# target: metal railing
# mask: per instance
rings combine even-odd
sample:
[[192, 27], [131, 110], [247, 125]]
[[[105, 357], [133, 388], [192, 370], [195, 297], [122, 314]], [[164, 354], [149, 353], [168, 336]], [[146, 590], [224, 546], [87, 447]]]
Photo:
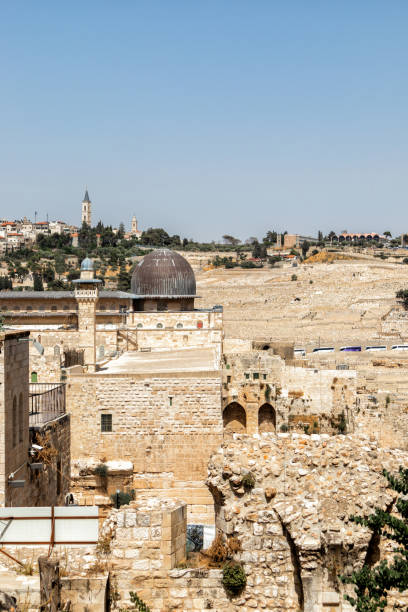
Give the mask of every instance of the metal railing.
[[30, 426], [40, 425], [50, 421], [66, 413], [66, 383], [29, 383], [29, 422]]

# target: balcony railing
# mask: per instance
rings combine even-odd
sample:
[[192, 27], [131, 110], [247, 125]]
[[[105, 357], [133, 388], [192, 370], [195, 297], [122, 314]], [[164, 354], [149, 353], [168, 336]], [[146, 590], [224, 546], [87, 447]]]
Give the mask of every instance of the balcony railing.
[[58, 383], [30, 383], [29, 388], [29, 400], [30, 404], [29, 419], [30, 426], [41, 425], [52, 420], [66, 413], [66, 385]]

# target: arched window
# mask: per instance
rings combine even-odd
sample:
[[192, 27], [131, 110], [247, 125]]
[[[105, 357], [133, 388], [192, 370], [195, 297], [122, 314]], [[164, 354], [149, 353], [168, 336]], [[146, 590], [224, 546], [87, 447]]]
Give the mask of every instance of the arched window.
[[156, 328], [161, 329], [163, 328], [163, 324], [162, 323], [158, 323], [156, 326]]
[[32, 373], [31, 371], [31, 383], [37, 383], [38, 381], [38, 379], [37, 372], [33, 371]]
[[19, 426], [18, 424], [19, 434], [19, 442], [23, 442], [23, 436], [24, 416], [24, 408], [23, 399], [23, 395], [20, 391], [19, 398], [19, 413], [18, 418]]
[[183, 328], [183, 324], [182, 323], [178, 323], [176, 326], [177, 329], [181, 329]]
[[224, 430], [231, 432], [240, 433], [246, 433], [246, 413], [244, 409], [240, 404], [236, 402], [232, 402], [224, 409], [223, 414], [223, 420]]
[[17, 400], [16, 396], [14, 396], [13, 401], [12, 422], [12, 446], [15, 447], [17, 443], [17, 417], [18, 419], [17, 410]]
[[259, 408], [258, 415], [258, 429], [259, 433], [272, 432], [276, 431], [276, 413], [274, 408], [269, 404], [265, 403]]
[[54, 348], [54, 356], [55, 358], [59, 358], [60, 356], [60, 349], [59, 345], [55, 345]]
[[138, 329], [144, 328], [143, 327], [142, 323], [138, 323], [137, 326]]

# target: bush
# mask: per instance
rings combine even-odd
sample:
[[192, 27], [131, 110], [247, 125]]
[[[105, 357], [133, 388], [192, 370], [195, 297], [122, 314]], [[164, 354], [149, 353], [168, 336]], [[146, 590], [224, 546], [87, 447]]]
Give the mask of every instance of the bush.
[[256, 481], [254, 476], [250, 471], [243, 476], [242, 481], [242, 485], [244, 489], [248, 491], [254, 488]]
[[115, 507], [119, 508], [124, 505], [129, 505], [130, 501], [134, 500], [135, 494], [134, 490], [129, 491], [131, 492], [120, 491], [111, 495], [110, 498], [115, 506]]
[[106, 465], [104, 463], [100, 463], [100, 464], [96, 466], [94, 470], [94, 474], [99, 476], [102, 478], [106, 478], [108, 473], [108, 469]]
[[210, 547], [206, 553], [211, 557], [214, 562], [218, 563], [225, 562], [228, 557], [228, 548], [224, 541], [222, 534], [219, 532], [216, 536]]
[[130, 599], [133, 605], [131, 608], [123, 608], [119, 611], [121, 612], [125, 612], [126, 610], [142, 612], [151, 612], [149, 607], [143, 602], [135, 592], [130, 592], [129, 595], [130, 595]]
[[291, 279], [291, 281], [297, 281], [297, 276], [296, 274], [292, 274]]
[[284, 432], [288, 432], [289, 428], [287, 424], [285, 423], [283, 423], [280, 427], [280, 431], [286, 433]]
[[223, 569], [223, 574], [222, 583], [224, 587], [228, 594], [235, 596], [239, 595], [245, 587], [247, 581], [245, 573], [242, 567], [239, 563], [228, 563]]

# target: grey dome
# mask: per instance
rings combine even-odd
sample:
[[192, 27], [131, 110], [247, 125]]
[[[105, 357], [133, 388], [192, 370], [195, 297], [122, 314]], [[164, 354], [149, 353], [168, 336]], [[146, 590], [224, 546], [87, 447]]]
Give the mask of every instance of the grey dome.
[[169, 249], [164, 248], [153, 251], [145, 256], [136, 266], [133, 272], [131, 282], [131, 287], [132, 293], [142, 297], [168, 297], [172, 298], [181, 297], [185, 298], [196, 296], [196, 284], [194, 272], [187, 260], [178, 253]]
[[81, 270], [86, 271], [92, 271], [94, 268], [93, 261], [89, 258], [87, 257], [82, 261], [81, 266]]

